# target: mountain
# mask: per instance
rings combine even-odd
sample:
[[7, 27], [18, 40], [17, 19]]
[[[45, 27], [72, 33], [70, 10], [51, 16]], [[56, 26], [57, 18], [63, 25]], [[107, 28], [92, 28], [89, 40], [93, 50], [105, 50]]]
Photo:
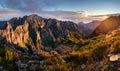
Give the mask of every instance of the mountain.
[[84, 32], [88, 35], [90, 35], [96, 28], [100, 23], [102, 21], [98, 21], [96, 20], [94, 21], [93, 21], [89, 23], [84, 23], [82, 22], [78, 23], [79, 28], [83, 29]]
[[91, 29], [89, 31], [89, 33], [92, 33], [100, 23], [102, 21], [96, 21], [98, 20], [94, 21], [93, 21], [89, 23], [87, 23], [87, 28]]
[[23, 48], [25, 48], [29, 50], [32, 49], [32, 50], [37, 49], [39, 49], [43, 47], [52, 47], [52, 48], [54, 47], [65, 40], [70, 37], [69, 34], [69, 33], [74, 32], [78, 33], [78, 36], [79, 34], [82, 38], [82, 30], [78, 28], [77, 24], [74, 23], [70, 21], [59, 21], [55, 19], [46, 19], [34, 14], [33, 15], [25, 16], [22, 18], [13, 18], [10, 20], [6, 22], [0, 22], [2, 26], [0, 28], [0, 36], [5, 37], [7, 41], [11, 43], [19, 46]]
[[[61, 21], [54, 19], [46, 19], [41, 17], [37, 15], [28, 15], [30, 16], [25, 16], [22, 18], [12, 18], [11, 20], [7, 21], [1, 21], [0, 24], [0, 66], [1, 64], [0, 69], [2, 71], [6, 70], [10, 71], [14, 71], [18, 69], [22, 71], [41, 71], [39, 70], [50, 71], [76, 71], [80, 70], [81, 71], [102, 71], [100, 70], [107, 71], [119, 71], [120, 63], [119, 65], [120, 51], [120, 31], [118, 17], [117, 18], [115, 17], [111, 19], [107, 19], [101, 22], [96, 21], [90, 22], [92, 23], [85, 24], [81, 22], [80, 24], [76, 24], [70, 21]], [[102, 35], [101, 36], [98, 32], [98, 36], [86, 38], [84, 40], [84, 33], [85, 30], [80, 30], [83, 29], [88, 28], [86, 31], [91, 32], [92, 30], [97, 31], [96, 29], [101, 25], [103, 26], [99, 29], [99, 31], [105, 29], [103, 30], [108, 30], [108, 32], [105, 32], [108, 34]], [[114, 24], [117, 25], [115, 29], [111, 30], [111, 26], [109, 30], [107, 29], [106, 28], [109, 22], [109, 24], [111, 23], [114, 28]], [[106, 20], [110, 20], [109, 21], [105, 23]], [[103, 23], [104, 21], [104, 24], [100, 24]]]
[[120, 16], [112, 16], [108, 18], [100, 23], [98, 27], [95, 27], [97, 28], [93, 31], [92, 35], [106, 34], [111, 31], [116, 29], [120, 27]]

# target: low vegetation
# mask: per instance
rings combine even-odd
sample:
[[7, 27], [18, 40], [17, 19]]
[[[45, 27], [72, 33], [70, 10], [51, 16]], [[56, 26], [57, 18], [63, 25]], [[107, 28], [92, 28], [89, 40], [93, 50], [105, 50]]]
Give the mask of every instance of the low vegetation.
[[[78, 35], [75, 33], [71, 33], [71, 38], [68, 39], [60, 45], [64, 46], [68, 46], [66, 47], [68, 48], [64, 47], [66, 49], [71, 48], [71, 51], [68, 53], [60, 54], [59, 49], [60, 51], [60, 46], [55, 48], [55, 49], [59, 48], [58, 49], [57, 51], [53, 49], [48, 51], [44, 50], [44, 48], [38, 52], [41, 53], [36, 56], [36, 57], [39, 61], [40, 57], [43, 62], [43, 63], [38, 65], [35, 69], [33, 69], [29, 67], [27, 67], [27, 71], [47, 71], [45, 70], [52, 71], [85, 71], [112, 71], [112, 67], [110, 67], [110, 61], [108, 59], [108, 55], [111, 54], [115, 54], [120, 53], [120, 37], [116, 35], [108, 39], [105, 35], [98, 36], [86, 39], [80, 39], [80, 36], [76, 36]], [[0, 66], [2, 66], [6, 69], [10, 71], [12, 71], [16, 69], [16, 62], [19, 60], [21, 60], [20, 57], [16, 51], [11, 50], [11, 48], [3, 46], [2, 42], [0, 42]], [[29, 60], [31, 56], [30, 55], [26, 55]], [[25, 60], [25, 57], [23, 57], [22, 60]], [[70, 46], [74, 46], [74, 48], [72, 47]], [[79, 41], [77, 40], [78, 38], [79, 40]], [[62, 53], [62, 50], [61, 51]]]

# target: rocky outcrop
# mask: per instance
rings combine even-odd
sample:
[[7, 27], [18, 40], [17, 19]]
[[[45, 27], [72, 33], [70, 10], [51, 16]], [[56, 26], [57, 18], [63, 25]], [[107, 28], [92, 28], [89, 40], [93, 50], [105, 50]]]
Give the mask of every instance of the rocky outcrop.
[[109, 39], [116, 36], [120, 36], [120, 29], [115, 29], [117, 30], [114, 30], [106, 34], [105, 37], [107, 39]]
[[62, 45], [61, 45], [59, 46], [55, 49], [59, 54], [65, 55], [63, 54], [68, 54], [73, 51], [72, 50], [70, 47]]
[[109, 55], [109, 60], [112, 61], [118, 61], [120, 58], [120, 54], [109, 54], [108, 57]]
[[13, 18], [5, 23], [6, 25], [7, 26], [3, 28], [5, 29], [0, 29], [0, 36], [5, 37], [6, 37], [7, 41], [13, 44], [15, 44], [19, 46], [30, 50], [39, 49], [43, 47], [43, 46], [46, 47], [53, 47], [60, 43], [67, 38], [68, 38], [69, 32], [76, 32], [81, 35], [82, 33], [82, 32], [75, 23], [68, 21], [59, 21], [55, 19], [47, 19], [40, 17], [36, 15], [28, 15], [30, 16], [25, 16], [22, 18]]

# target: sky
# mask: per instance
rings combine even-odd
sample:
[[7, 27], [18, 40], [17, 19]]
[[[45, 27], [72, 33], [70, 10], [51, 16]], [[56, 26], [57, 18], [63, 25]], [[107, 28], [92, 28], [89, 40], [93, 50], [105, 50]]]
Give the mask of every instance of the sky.
[[120, 12], [120, 0], [0, 0], [0, 20], [8, 20], [13, 17], [19, 17], [19, 16], [21, 17], [25, 15], [34, 14], [38, 14], [38, 15], [43, 17], [46, 18], [54, 18], [60, 20], [69, 20], [75, 22], [88, 22], [94, 20], [101, 20], [105, 19], [110, 16], [113, 15], [118, 15]]

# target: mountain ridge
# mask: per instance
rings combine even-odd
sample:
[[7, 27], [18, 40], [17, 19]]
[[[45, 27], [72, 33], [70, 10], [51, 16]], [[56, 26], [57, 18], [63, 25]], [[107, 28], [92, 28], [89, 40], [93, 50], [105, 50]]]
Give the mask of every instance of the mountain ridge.
[[49, 47], [55, 47], [55, 45], [56, 45], [62, 41], [69, 37], [70, 36], [68, 36], [70, 32], [75, 32], [82, 36], [82, 32], [77, 26], [75, 23], [68, 21], [59, 21], [55, 19], [46, 19], [34, 14], [33, 15], [25, 16], [22, 18], [13, 18], [10, 20], [6, 22], [7, 26], [3, 27], [6, 28], [2, 30], [1, 28], [0, 33], [1, 36], [6, 37], [7, 40], [12, 43], [20, 46], [24, 48], [28, 48], [26, 47], [29, 46], [33, 49], [38, 49], [42, 47], [42, 46]]
[[[89, 26], [92, 24], [88, 24], [89, 28], [92, 27], [89, 31], [95, 27], [96, 27], [94, 31], [100, 31], [102, 30], [103, 35], [102, 35], [98, 33], [97, 35], [92, 33], [93, 37], [89, 37], [91, 35], [87, 35], [88, 37], [86, 37], [84, 30], [81, 28], [87, 28], [81, 26], [81, 27], [74, 23], [70, 21], [61, 21], [54, 19], [47, 19], [40, 17], [36, 15], [28, 15], [30, 16], [25, 16], [22, 18], [12, 18], [11, 20], [7, 21], [3, 21], [5, 25], [1, 27], [0, 32], [0, 61], [1, 65], [4, 69], [13, 71], [17, 69], [20, 69], [23, 71], [23, 67], [21, 68], [21, 66], [26, 65], [24, 66], [26, 70], [27, 71], [34, 70], [38, 71], [42, 69], [46, 71], [47, 70], [54, 71], [56, 70], [61, 71], [61, 69], [64, 71], [78, 71], [76, 70], [85, 71], [89, 71], [87, 70], [94, 71], [105, 70], [114, 71], [118, 71], [120, 66], [119, 62], [120, 44], [120, 30], [119, 26], [116, 26], [117, 25], [119, 25], [119, 19], [117, 18], [114, 19], [112, 18], [109, 22], [109, 18], [101, 22], [99, 24], [97, 21], [97, 23], [93, 21], [92, 26]], [[113, 23], [113, 19], [115, 21], [117, 20], [117, 22], [115, 22], [115, 27], [114, 29], [109, 28], [105, 28], [108, 23]], [[102, 28], [99, 28], [99, 26], [102, 26]], [[94, 25], [98, 24], [98, 26]], [[107, 20], [107, 23], [106, 24], [106, 20]], [[104, 33], [104, 29], [105, 31], [105, 33]]]
[[108, 18], [100, 23], [93, 32], [92, 35], [95, 35], [106, 34], [111, 31], [116, 29], [119, 28], [120, 24], [120, 16], [112, 16]]

